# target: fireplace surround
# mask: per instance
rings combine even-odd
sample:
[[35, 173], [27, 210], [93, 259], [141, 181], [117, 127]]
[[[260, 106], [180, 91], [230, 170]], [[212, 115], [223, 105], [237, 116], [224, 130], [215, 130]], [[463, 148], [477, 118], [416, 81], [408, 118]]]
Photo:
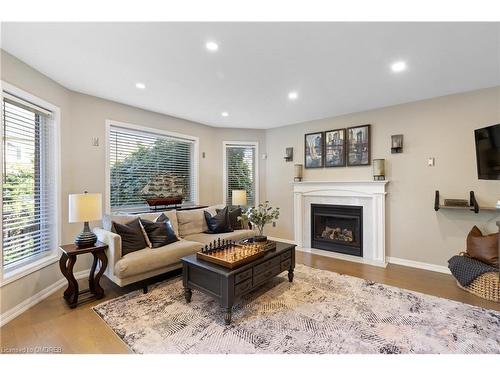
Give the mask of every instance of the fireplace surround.
[[319, 204], [311, 204], [311, 247], [314, 248], [362, 257], [363, 255], [363, 225], [362, 206]]
[[[305, 181], [292, 183], [294, 200], [294, 241], [297, 245], [299, 251], [306, 252], [384, 267], [386, 266], [385, 240], [386, 220], [385, 212], [386, 188], [389, 181]], [[362, 255], [358, 256], [322, 249], [312, 246], [311, 215], [311, 207], [314, 204], [353, 206], [362, 207]]]

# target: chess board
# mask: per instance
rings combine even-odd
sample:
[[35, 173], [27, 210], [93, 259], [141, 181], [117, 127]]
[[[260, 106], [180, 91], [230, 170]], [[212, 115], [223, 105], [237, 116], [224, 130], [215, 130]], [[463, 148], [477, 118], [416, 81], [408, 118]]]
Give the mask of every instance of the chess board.
[[267, 252], [276, 249], [276, 244], [272, 241], [268, 241], [263, 243], [242, 244], [236, 243], [231, 243], [207, 249], [206, 247], [201, 249], [197, 254], [197, 258], [206, 261], [214, 263], [230, 269], [236, 268], [253, 261], [265, 255]]

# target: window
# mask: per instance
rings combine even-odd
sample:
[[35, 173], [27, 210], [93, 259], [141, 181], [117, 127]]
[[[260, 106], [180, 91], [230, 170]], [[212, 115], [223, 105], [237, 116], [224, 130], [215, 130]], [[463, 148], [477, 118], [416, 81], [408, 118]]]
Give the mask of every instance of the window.
[[56, 152], [58, 148], [54, 116], [52, 112], [4, 91], [2, 98], [2, 159], [3, 163], [2, 194], [2, 263], [4, 270], [9, 271], [25, 265], [50, 254], [54, 254], [58, 244], [57, 195], [57, 182], [58, 174]]
[[121, 211], [144, 209], [147, 205], [146, 199], [164, 197], [181, 197], [184, 203], [197, 203], [197, 138], [129, 125], [111, 123], [109, 127], [108, 137], [109, 173], [109, 207], [111, 211], [123, 210]]
[[253, 206], [258, 204], [258, 162], [257, 158], [258, 152], [258, 142], [224, 142], [224, 200], [227, 205], [232, 204], [232, 190], [245, 190], [247, 193], [247, 206]]

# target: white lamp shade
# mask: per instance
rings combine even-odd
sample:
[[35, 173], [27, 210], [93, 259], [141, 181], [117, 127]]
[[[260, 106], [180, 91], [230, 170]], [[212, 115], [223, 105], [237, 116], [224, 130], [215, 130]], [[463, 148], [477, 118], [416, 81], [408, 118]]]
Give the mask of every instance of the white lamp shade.
[[85, 193], [87, 194], [69, 194], [69, 222], [72, 223], [84, 222], [98, 220], [102, 219], [102, 197], [100, 193], [91, 194]]
[[232, 205], [235, 206], [246, 206], [247, 204], [247, 192], [244, 190], [232, 190]]

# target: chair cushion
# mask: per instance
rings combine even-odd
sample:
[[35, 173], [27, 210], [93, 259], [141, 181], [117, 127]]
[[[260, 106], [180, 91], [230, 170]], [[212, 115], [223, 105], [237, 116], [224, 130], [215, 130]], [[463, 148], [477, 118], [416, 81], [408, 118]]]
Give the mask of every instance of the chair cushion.
[[115, 275], [120, 278], [125, 278], [140, 274], [157, 269], [180, 263], [180, 259], [185, 256], [195, 253], [201, 249], [202, 244], [196, 242], [181, 240], [165, 246], [154, 249], [147, 248], [127, 254], [116, 262], [114, 270]]
[[155, 222], [140, 218], [141, 223], [146, 234], [146, 236], [150, 243], [150, 248], [158, 248], [169, 244], [175, 242], [179, 240], [176, 235], [172, 225], [169, 219], [163, 214], [157, 218]]
[[217, 233], [226, 233], [234, 231], [231, 227], [229, 216], [229, 209], [227, 206], [225, 209], [219, 210], [217, 214], [212, 216], [208, 211], [204, 211], [204, 215], [208, 228], [208, 230], [204, 232], [206, 233], [212, 234]]
[[137, 218], [126, 224], [120, 224], [112, 221], [112, 232], [113, 232], [121, 236], [121, 255], [123, 256], [129, 253], [137, 251], [148, 247], [139, 218]]
[[199, 233], [189, 235], [185, 237], [186, 240], [199, 242], [203, 244], [208, 244], [219, 238], [221, 239], [233, 240], [237, 241], [253, 237], [256, 233], [254, 231], [246, 229], [241, 230], [236, 230], [232, 232], [226, 233], [215, 234]]
[[483, 235], [477, 226], [474, 226], [468, 235], [467, 240], [467, 254], [476, 259], [487, 264], [497, 267], [499, 266], [499, 262], [498, 255], [499, 257], [498, 242], [498, 233], [495, 233], [487, 235]]

